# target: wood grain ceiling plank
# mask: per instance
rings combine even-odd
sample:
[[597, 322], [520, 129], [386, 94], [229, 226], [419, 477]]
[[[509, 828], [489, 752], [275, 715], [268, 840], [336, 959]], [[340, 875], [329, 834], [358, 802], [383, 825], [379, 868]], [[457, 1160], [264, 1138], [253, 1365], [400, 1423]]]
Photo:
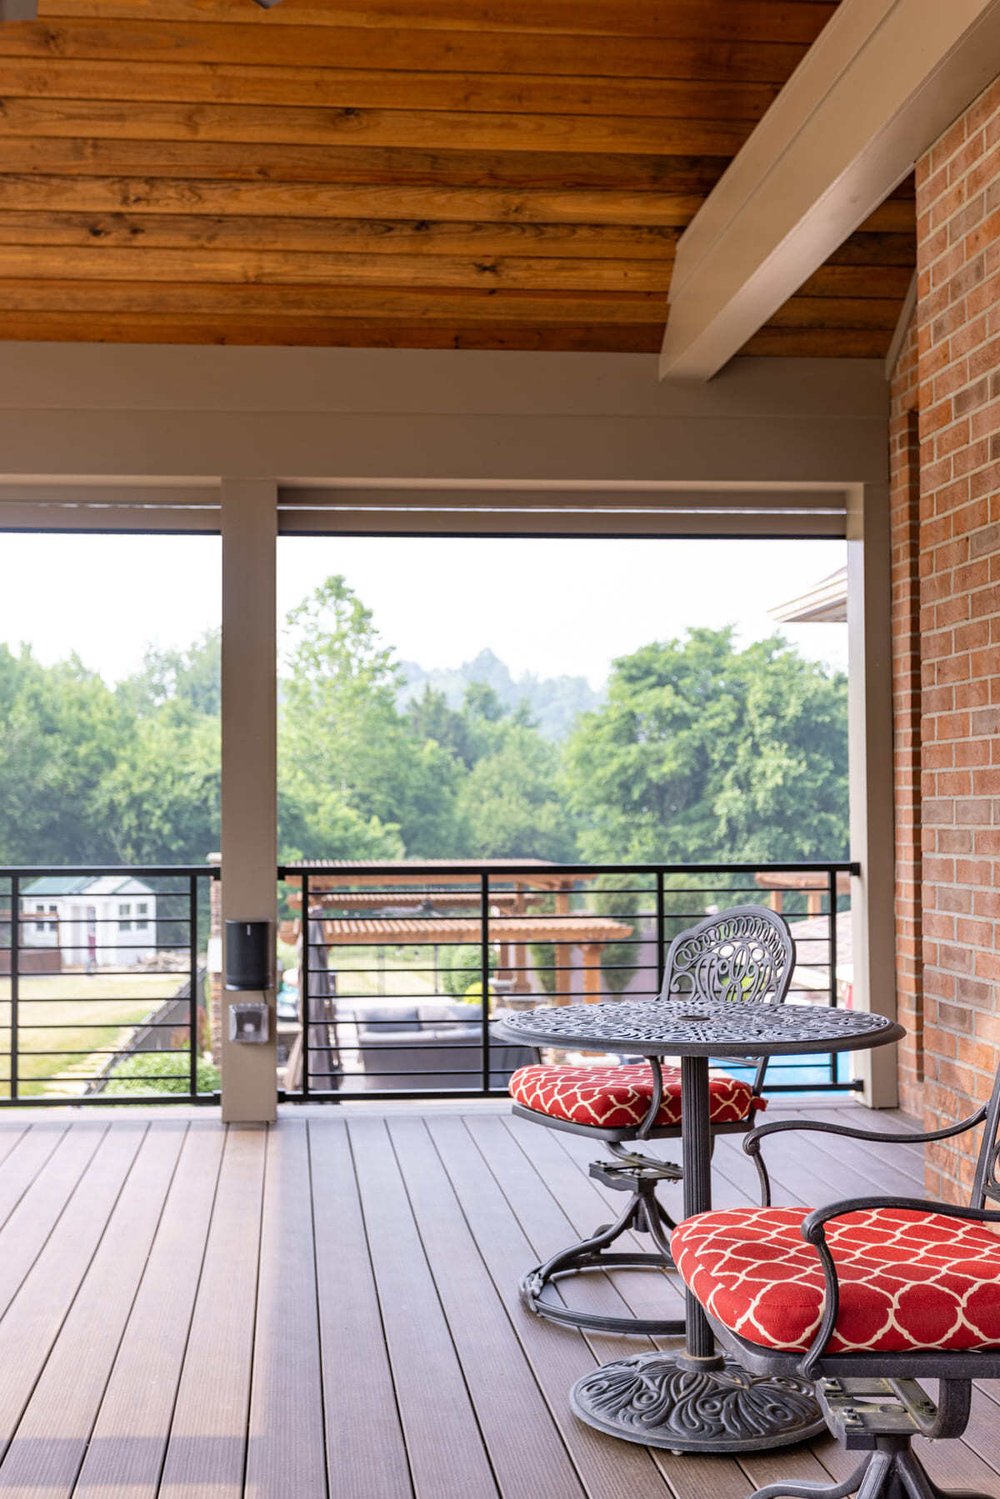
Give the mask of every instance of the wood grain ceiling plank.
[[376, 28], [450, 29], [479, 31], [650, 36], [686, 39], [773, 41], [811, 44], [837, 7], [831, 0], [703, 0], [421, 0], [418, 6], [411, 0], [289, 0], [272, 15], [263, 16], [232, 0], [41, 0], [40, 13], [42, 20], [114, 17], [203, 24], [210, 21], [266, 27], [307, 25]]
[[516, 290], [429, 291], [396, 287], [341, 287], [244, 284], [238, 286], [201, 283], [41, 281], [0, 279], [0, 312], [157, 313], [197, 314], [224, 313], [251, 317], [262, 312], [290, 315], [421, 321], [435, 325], [486, 322], [633, 324], [660, 320], [662, 308], [661, 293], [538, 293]]
[[0, 184], [0, 243], [8, 245], [116, 246], [175, 250], [208, 249], [230, 252], [277, 250], [331, 254], [345, 252], [393, 258], [400, 253], [418, 253], [423, 258], [454, 255], [525, 255], [572, 259], [671, 261], [679, 230], [648, 227], [514, 223], [455, 223], [414, 220], [385, 221], [349, 219], [236, 217], [228, 219], [193, 215], [11, 211], [3, 206], [4, 195]]
[[104, 313], [97, 319], [65, 313], [33, 312], [27, 315], [0, 313], [0, 339], [85, 342], [373, 347], [510, 349], [546, 351], [619, 352], [656, 353], [663, 332], [661, 323], [603, 328], [591, 325], [483, 324], [473, 327], [435, 328], [424, 323], [374, 322], [357, 319], [279, 318], [183, 318], [172, 315], [121, 316]]
[[18, 137], [132, 141], [147, 140], [247, 145], [344, 146], [353, 145], [422, 150], [513, 151], [524, 153], [575, 153], [691, 155], [730, 158], [743, 144], [752, 126], [745, 120], [688, 120], [658, 117], [365, 109], [273, 108], [247, 106], [10, 97], [3, 99], [0, 132], [5, 140]]
[[891, 332], [895, 327], [900, 313], [901, 297], [880, 298], [821, 297], [797, 295], [787, 301], [775, 314], [766, 326], [772, 329], [795, 328], [826, 329], [883, 329]]
[[[702, 199], [699, 195], [629, 190], [464, 188], [397, 186], [362, 186], [309, 182], [207, 180], [181, 174], [177, 177], [80, 175], [81, 155], [60, 149], [59, 161], [38, 174], [0, 173], [0, 210], [84, 210], [89, 212], [124, 211], [144, 217], [148, 214], [198, 216], [207, 223], [231, 217], [318, 217], [332, 220], [410, 221], [427, 226], [475, 222], [487, 232], [491, 224], [529, 231], [535, 225], [581, 225], [673, 229], [686, 225]], [[35, 164], [46, 153], [31, 152], [30, 166]], [[14, 152], [5, 146], [4, 159], [9, 166]]]
[[829, 258], [828, 265], [885, 265], [889, 264], [905, 266], [911, 273], [916, 261], [916, 233], [858, 232], [847, 241]]
[[896, 298], [901, 303], [907, 293], [912, 277], [912, 265], [834, 264], [827, 263], [803, 284], [799, 292], [800, 296], [835, 298], [853, 300], [871, 298]]
[[[606, 189], [610, 192], [661, 192], [699, 201], [726, 165], [721, 159], [566, 152], [423, 150], [369, 146], [257, 145], [251, 153], [242, 143], [180, 140], [172, 141], [17, 136], [0, 134], [4, 172], [155, 178], [171, 178], [263, 183], [275, 188], [297, 183], [390, 187], [395, 190], [417, 187], [439, 190], [450, 188], [555, 188], [568, 197], [580, 189]], [[907, 226], [912, 209], [903, 209], [901, 227]]]
[[248, 250], [235, 254], [225, 250], [169, 249], [91, 245], [82, 253], [77, 247], [0, 245], [0, 280], [27, 278], [39, 286], [48, 281], [202, 283], [266, 289], [287, 286], [325, 288], [378, 286], [388, 288], [453, 289], [466, 288], [627, 293], [650, 292], [666, 298], [671, 265], [649, 260], [569, 259], [483, 255], [477, 259], [444, 255], [366, 254], [348, 253], [330, 254]]
[[269, 106], [341, 107], [571, 114], [642, 115], [714, 120], [729, 119], [758, 120], [778, 93], [776, 84], [642, 78], [629, 78], [627, 89], [614, 79], [532, 75], [416, 72], [300, 67], [231, 66], [219, 63], [147, 62], [140, 71], [124, 62], [7, 57], [0, 81], [4, 98], [23, 97], [211, 103]]
[[748, 356], [775, 357], [884, 358], [888, 350], [892, 330], [825, 328], [777, 328], [767, 325], [743, 346], [740, 354]]
[[[646, 259], [570, 258], [483, 254], [477, 257], [431, 254], [284, 251], [274, 249], [158, 248], [133, 243], [124, 248], [91, 240], [82, 254], [78, 245], [0, 242], [0, 279], [29, 278], [33, 281], [196, 282], [226, 285], [421, 288], [502, 288], [552, 291], [654, 292], [666, 297], [672, 263]], [[825, 267], [803, 286], [800, 299], [837, 299], [838, 306], [872, 300], [901, 302], [912, 276], [906, 266]]]
[[567, 75], [580, 77], [665, 78], [783, 84], [806, 52], [805, 44], [660, 40], [655, 37], [560, 36], [557, 45], [538, 35], [473, 31], [452, 32], [285, 25], [186, 23], [105, 19], [102, 2], [101, 18], [0, 27], [0, 56], [143, 62], [214, 62], [222, 64], [503, 74]]

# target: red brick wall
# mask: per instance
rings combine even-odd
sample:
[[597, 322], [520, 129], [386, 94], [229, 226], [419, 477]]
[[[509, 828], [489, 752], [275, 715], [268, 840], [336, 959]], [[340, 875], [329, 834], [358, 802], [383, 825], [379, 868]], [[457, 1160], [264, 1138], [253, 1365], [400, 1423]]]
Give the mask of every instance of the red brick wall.
[[890, 425], [890, 504], [892, 563], [894, 762], [896, 846], [896, 982], [900, 1021], [907, 1028], [907, 1038], [898, 1052], [901, 1107], [920, 1115], [923, 1076], [922, 869], [920, 798], [921, 776], [921, 687], [919, 549], [920, 459], [917, 427], [918, 389], [916, 319], [912, 318], [893, 371]]
[[[1000, 82], [978, 99], [917, 165], [917, 368], [914, 382], [911, 351], [902, 356], [894, 393], [894, 599], [896, 611], [896, 735], [901, 779], [897, 792], [901, 993], [920, 1034], [919, 997], [922, 965], [923, 1088], [918, 1088], [921, 1057], [913, 1043], [904, 1062], [904, 1096], [931, 1121], [952, 1121], [973, 1108], [988, 1092], [1000, 1051], [1000, 549]], [[961, 1199], [971, 1182], [972, 1147], [937, 1146], [928, 1172], [930, 1190]], [[915, 389], [919, 420], [919, 513], [915, 523], [904, 421]], [[920, 745], [914, 743], [915, 645], [919, 647]], [[922, 919], [922, 957], [912, 945]], [[907, 779], [920, 772], [920, 798]], [[922, 878], [922, 903], [913, 897]], [[913, 627], [918, 606], [919, 639]]]

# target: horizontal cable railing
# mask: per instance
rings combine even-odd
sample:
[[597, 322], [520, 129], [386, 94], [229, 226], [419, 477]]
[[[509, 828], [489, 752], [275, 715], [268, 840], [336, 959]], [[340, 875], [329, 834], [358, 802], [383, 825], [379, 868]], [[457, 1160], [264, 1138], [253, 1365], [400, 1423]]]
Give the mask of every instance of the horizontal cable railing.
[[[534, 1055], [491, 1034], [491, 1016], [499, 1010], [557, 1004], [654, 998], [662, 985], [667, 948], [675, 934], [716, 910], [739, 904], [768, 904], [785, 914], [796, 946], [796, 964], [787, 1003], [837, 1005], [851, 1002], [850, 886], [858, 867], [850, 862], [556, 865], [538, 861], [426, 863], [301, 863], [280, 868], [287, 966], [278, 1000], [279, 1057], [285, 1098], [299, 1100], [458, 1098], [503, 1094], [511, 1072]], [[775, 1059], [769, 1067], [767, 1093], [839, 1091], [858, 1088], [846, 1056], [806, 1056]], [[572, 1055], [578, 1063], [607, 1059]]]
[[38, 866], [0, 866], [0, 1106], [212, 1101], [217, 1095], [215, 1075], [200, 1062], [207, 1035], [204, 941], [209, 929], [209, 888], [219, 869], [200, 866]]

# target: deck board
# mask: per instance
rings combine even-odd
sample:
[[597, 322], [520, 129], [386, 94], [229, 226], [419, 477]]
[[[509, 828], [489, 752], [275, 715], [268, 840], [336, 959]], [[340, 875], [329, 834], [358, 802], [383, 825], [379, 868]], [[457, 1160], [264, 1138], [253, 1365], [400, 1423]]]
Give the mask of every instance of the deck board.
[[224, 1131], [206, 1121], [191, 1124], [167, 1198], [153, 1248], [108, 1382], [74, 1494], [74, 1499], [156, 1499], [205, 1251], [225, 1139]]
[[451, 1333], [429, 1269], [402, 1176], [383, 1120], [369, 1118], [350, 1123], [350, 1131], [390, 1356], [417, 1499], [495, 1499], [499, 1492]]
[[146, 1133], [85, 1278], [31, 1396], [6, 1455], [0, 1481], [5, 1499], [69, 1499], [80, 1471], [107, 1381], [157, 1229], [184, 1139], [185, 1125], [162, 1127]]
[[[742, 1499], [756, 1483], [845, 1477], [853, 1463], [828, 1437], [783, 1453], [736, 1459], [683, 1457], [616, 1442], [581, 1425], [568, 1410], [568, 1388], [598, 1362], [653, 1346], [653, 1341], [561, 1330], [526, 1313], [517, 1284], [525, 1268], [608, 1217], [620, 1197], [587, 1176], [592, 1144], [511, 1119], [503, 1106], [400, 1104], [286, 1111], [273, 1129], [225, 1128], [212, 1117], [171, 1114], [4, 1120], [0, 1138], [0, 1494], [22, 1499], [281, 1499], [560, 1499]], [[848, 1142], [812, 1133], [768, 1142], [776, 1202], [799, 1203], [887, 1191], [920, 1192], [920, 1154], [914, 1147]], [[936, 1480], [1000, 1495], [1000, 1385], [979, 1388], [963, 1441], [920, 1445]], [[661, 1277], [623, 1273], [573, 1286], [574, 1299], [609, 1311], [651, 1313], [670, 1300]], [[716, 1203], [753, 1201], [756, 1176], [736, 1137], [720, 1138], [713, 1166]], [[870, 1116], [856, 1104], [774, 1105], [770, 1116], [853, 1121], [883, 1133], [900, 1126], [899, 1116]]]
[[413, 1488], [357, 1182], [346, 1124], [338, 1118], [309, 1127], [323, 1389], [329, 1490], [332, 1495], [363, 1493], [366, 1484], [383, 1499], [412, 1499]]
[[228, 1132], [200, 1284], [178, 1390], [158, 1494], [161, 1499], [188, 1499], [196, 1491], [200, 1499], [242, 1499], [244, 1487], [266, 1144], [267, 1131], [239, 1128]]

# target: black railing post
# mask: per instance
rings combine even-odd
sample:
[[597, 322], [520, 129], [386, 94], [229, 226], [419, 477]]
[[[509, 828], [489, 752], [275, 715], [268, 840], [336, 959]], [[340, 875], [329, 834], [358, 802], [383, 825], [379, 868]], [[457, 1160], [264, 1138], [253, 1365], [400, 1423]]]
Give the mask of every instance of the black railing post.
[[309, 898], [309, 875], [303, 871], [301, 891], [301, 950], [299, 983], [302, 1033], [302, 1073], [301, 1092], [303, 1099], [308, 1099], [310, 1091], [310, 1009], [309, 976], [311, 963]]
[[18, 1028], [20, 933], [20, 878], [15, 874], [11, 876], [11, 934], [10, 967], [10, 1096], [12, 1101], [19, 1097], [18, 1075], [19, 1065]]
[[489, 1095], [491, 1085], [489, 968], [489, 874], [485, 870], [480, 877], [480, 910], [481, 932], [480, 953], [482, 1006], [481, 1010], [482, 1092]]
[[[838, 1004], [837, 971], [838, 952], [837, 947], [837, 894], [838, 872], [834, 867], [828, 871], [828, 895], [830, 930], [829, 939], [829, 1000], [831, 1007], [836, 1008]], [[835, 1085], [838, 1081], [838, 1057], [836, 1053], [830, 1053], [830, 1082]]]
[[665, 931], [665, 901], [664, 878], [663, 869], [658, 869], [655, 876], [656, 886], [656, 941], [657, 963], [657, 992], [661, 992], [665, 977], [666, 948]]
[[198, 946], [198, 915], [197, 910], [199, 894], [197, 876], [192, 875], [189, 879], [189, 1081], [191, 1098], [196, 1099], [198, 1094], [197, 1069], [198, 1047], [198, 999], [197, 988], [198, 966], [197, 954]]

